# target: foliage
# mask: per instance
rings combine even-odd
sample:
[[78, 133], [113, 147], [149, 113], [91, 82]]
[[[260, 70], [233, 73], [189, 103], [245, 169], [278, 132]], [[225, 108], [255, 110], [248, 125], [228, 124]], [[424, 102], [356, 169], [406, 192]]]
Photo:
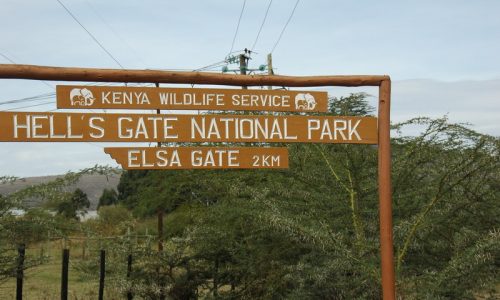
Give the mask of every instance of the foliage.
[[134, 225], [130, 222], [133, 222], [133, 218], [131, 212], [124, 207], [120, 205], [110, 205], [106, 206], [99, 207], [98, 214], [99, 218], [98, 219], [99, 222], [103, 227], [108, 229], [107, 231], [109, 232], [109, 229], [121, 229], [121, 232], [128, 227]]
[[83, 214], [87, 213], [86, 208], [90, 207], [90, 202], [87, 196], [81, 189], [77, 188], [73, 193], [66, 193], [67, 197], [64, 198], [58, 202], [51, 204], [55, 209], [58, 214], [66, 218], [71, 219], [79, 219], [79, 214]]
[[[290, 145], [290, 170], [146, 172], [128, 172], [124, 175], [119, 200], [140, 215], [152, 215], [160, 208], [168, 212], [166, 224], [175, 223], [174, 228], [167, 231], [166, 240], [183, 239], [189, 250], [183, 254], [193, 278], [191, 282], [214, 297], [224, 298], [357, 299], [371, 299], [380, 297], [377, 174], [377, 147], [362, 145], [302, 145]], [[446, 118], [436, 119], [418, 118], [394, 125], [393, 152], [393, 168], [394, 236], [399, 294], [409, 299], [432, 298], [472, 298], [475, 293], [498, 283], [499, 247], [498, 231], [500, 166], [498, 138], [479, 134], [459, 124], [450, 124]], [[333, 99], [330, 105], [331, 115], [367, 115], [374, 111], [366, 101], [366, 93]], [[423, 129], [422, 133], [415, 136], [406, 136], [402, 133], [407, 127]], [[181, 272], [186, 272], [188, 267], [177, 266]]]
[[[30, 209], [22, 216], [6, 215], [1, 218], [0, 229], [0, 281], [6, 280], [10, 277], [16, 276], [17, 261], [18, 257], [17, 250], [21, 245], [27, 247], [45, 240], [51, 235], [62, 235], [60, 228], [62, 224], [58, 218], [54, 218], [51, 214], [41, 209]], [[44, 255], [36, 257], [26, 256], [24, 264], [24, 269], [32, 268], [46, 262], [48, 257]]]
[[365, 93], [356, 93], [346, 97], [333, 98], [329, 103], [329, 110], [333, 115], [346, 116], [366, 116], [370, 115], [374, 112], [374, 108], [370, 106], [366, 98], [370, 96]]
[[479, 134], [459, 124], [450, 124], [446, 118], [436, 119], [418, 118], [396, 125], [395, 129], [400, 130], [404, 126], [424, 125], [424, 131], [419, 136], [413, 137], [398, 136], [394, 140], [394, 174], [394, 198], [396, 206], [395, 223], [396, 265], [401, 278], [400, 284], [412, 293], [421, 297], [472, 298], [473, 292], [486, 286], [492, 286], [498, 275], [500, 241], [495, 234], [498, 229], [499, 200], [500, 158], [500, 142], [498, 138]]
[[98, 210], [101, 206], [115, 205], [117, 201], [117, 193], [115, 189], [104, 189], [100, 198], [99, 197], [98, 207], [97, 205]]
[[[71, 220], [63, 219], [53, 216], [43, 209], [27, 209], [23, 204], [24, 200], [35, 197], [40, 198], [46, 202], [49, 206], [53, 203], [60, 203], [70, 197], [71, 193], [66, 192], [67, 187], [77, 182], [84, 174], [98, 174], [105, 175], [119, 173], [119, 170], [105, 166], [96, 166], [91, 168], [83, 169], [78, 172], [69, 172], [65, 175], [57, 178], [53, 181], [28, 187], [8, 195], [4, 195], [0, 197], [0, 280], [4, 280], [15, 275], [15, 269], [17, 257], [16, 251], [18, 246], [22, 244], [28, 245], [46, 240], [50, 240], [51, 237], [66, 237], [70, 232], [74, 232], [77, 228], [77, 224]], [[38, 258], [27, 257], [25, 261], [25, 269], [31, 268], [45, 262], [45, 256]], [[12, 176], [4, 176], [0, 178], [0, 184], [7, 184], [19, 179]], [[11, 210], [18, 208], [26, 210], [25, 216], [16, 216], [12, 215]], [[82, 203], [84, 207], [87, 206], [84, 198], [75, 198], [75, 203]]]
[[14, 183], [15, 181], [19, 179], [18, 177], [14, 176], [0, 176], [0, 184]]
[[[380, 272], [377, 171], [377, 146], [331, 144], [327, 145], [295, 144], [289, 146], [290, 170], [208, 170], [172, 171], [130, 171], [123, 174], [118, 189], [118, 206], [104, 206], [100, 208], [100, 223], [118, 230], [108, 232], [120, 235], [104, 239], [102, 227], [88, 228], [88, 234], [99, 241], [97, 249], [107, 249], [107, 283], [120, 290], [123, 295], [129, 291], [142, 298], [157, 298], [162, 293], [170, 299], [375, 299], [380, 298]], [[403, 299], [468, 299], [498, 284], [500, 259], [499, 216], [500, 176], [500, 142], [498, 138], [477, 133], [460, 124], [452, 124], [446, 119], [417, 118], [393, 125], [392, 156], [394, 240], [398, 293]], [[164, 252], [156, 250], [156, 237], [139, 238], [144, 230], [127, 214], [125, 207], [140, 217], [150, 217], [160, 210], [165, 212]], [[368, 115], [374, 110], [367, 103], [365, 93], [331, 100], [330, 115]], [[99, 262], [95, 259], [79, 264], [78, 268], [95, 281]], [[133, 256], [132, 272], [128, 279], [125, 261], [129, 254]], [[155, 234], [155, 219], [141, 221], [149, 225], [147, 232]], [[422, 130], [418, 135], [405, 135], [407, 128]]]

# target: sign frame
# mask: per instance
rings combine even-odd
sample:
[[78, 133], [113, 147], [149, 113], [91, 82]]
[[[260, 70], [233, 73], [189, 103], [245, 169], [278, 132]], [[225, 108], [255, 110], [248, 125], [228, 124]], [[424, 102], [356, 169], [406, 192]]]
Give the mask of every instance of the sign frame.
[[197, 72], [177, 72], [153, 70], [124, 70], [108, 69], [52, 67], [28, 65], [4, 64], [0, 66], [0, 78], [11, 79], [22, 79], [89, 82], [116, 82], [123, 83], [136, 82], [140, 83], [201, 84], [241, 86], [274, 86], [301, 87], [324, 86], [345, 86], [349, 87], [370, 86], [375, 86], [379, 87], [378, 116], [378, 179], [379, 201], [380, 242], [382, 289], [383, 300], [392, 300], [396, 299], [394, 263], [393, 240], [391, 174], [390, 116], [391, 88], [391, 81], [389, 76], [385, 75], [320, 76], [278, 76], [274, 75], [252, 76], [221, 74]]

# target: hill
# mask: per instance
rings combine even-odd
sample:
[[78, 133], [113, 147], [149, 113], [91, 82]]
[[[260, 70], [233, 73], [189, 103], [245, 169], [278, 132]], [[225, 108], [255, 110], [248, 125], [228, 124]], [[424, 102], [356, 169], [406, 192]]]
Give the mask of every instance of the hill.
[[[107, 176], [95, 174], [97, 175], [83, 175], [77, 183], [68, 187], [68, 191], [72, 191], [79, 188], [86, 193], [91, 204], [89, 210], [95, 210], [97, 207], [98, 201], [104, 189], [116, 189], [122, 174], [114, 174]], [[49, 182], [64, 175], [56, 175], [54, 176], [26, 177], [26, 178], [19, 179], [11, 183], [0, 184], [0, 194], [5, 195], [12, 193], [27, 187], [43, 183]], [[38, 207], [42, 204], [40, 199], [30, 199], [25, 202], [26, 207]]]

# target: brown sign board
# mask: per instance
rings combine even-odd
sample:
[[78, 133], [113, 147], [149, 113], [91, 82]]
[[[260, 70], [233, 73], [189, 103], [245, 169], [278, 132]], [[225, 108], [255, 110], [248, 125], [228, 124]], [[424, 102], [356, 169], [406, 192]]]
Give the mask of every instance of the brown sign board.
[[126, 170], [143, 169], [265, 169], [283, 169], [288, 168], [288, 152], [287, 148], [265, 147], [238, 147], [234, 148], [220, 147], [118, 147], [108, 147], [103, 150]]
[[231, 115], [178, 115], [144, 114], [68, 113], [49, 112], [0, 112], [0, 141], [9, 142], [166, 142], [257, 142], [261, 143], [276, 142], [293, 143], [297, 142], [373, 144], [377, 144], [377, 119], [373, 117], [315, 116]]
[[298, 91], [243, 89], [218, 89], [196, 88], [162, 88], [140, 87], [92, 86], [58, 85], [56, 89], [57, 95], [57, 107], [61, 109], [152, 109], [175, 110], [225, 110], [238, 111], [242, 110], [251, 111], [276, 111], [299, 112], [328, 112], [328, 97], [327, 92], [313, 91]]

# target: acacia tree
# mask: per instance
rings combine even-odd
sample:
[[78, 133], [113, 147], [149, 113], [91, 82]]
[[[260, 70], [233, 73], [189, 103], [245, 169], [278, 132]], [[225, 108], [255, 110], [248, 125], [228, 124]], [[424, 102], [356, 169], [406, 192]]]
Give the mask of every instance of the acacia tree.
[[[376, 299], [380, 297], [380, 278], [377, 176], [377, 146], [355, 145], [297, 145], [290, 145], [290, 170], [211, 171], [147, 174], [133, 184], [138, 188], [132, 199], [143, 213], [161, 203], [168, 206], [167, 224], [171, 221], [176, 230], [167, 233], [167, 239], [182, 238], [191, 252], [183, 254], [190, 259], [190, 274], [199, 274], [192, 283], [218, 297], [240, 298], [345, 299]], [[398, 292], [407, 299], [469, 299], [498, 282], [500, 240], [498, 235], [500, 147], [498, 138], [479, 134], [459, 124], [451, 124], [445, 119], [418, 118], [393, 126], [393, 170], [394, 236], [398, 285]], [[331, 100], [331, 115], [366, 115], [372, 112], [363, 93]], [[422, 134], [406, 136], [403, 131], [406, 126], [420, 126]], [[186, 272], [187, 267], [179, 267]]]

